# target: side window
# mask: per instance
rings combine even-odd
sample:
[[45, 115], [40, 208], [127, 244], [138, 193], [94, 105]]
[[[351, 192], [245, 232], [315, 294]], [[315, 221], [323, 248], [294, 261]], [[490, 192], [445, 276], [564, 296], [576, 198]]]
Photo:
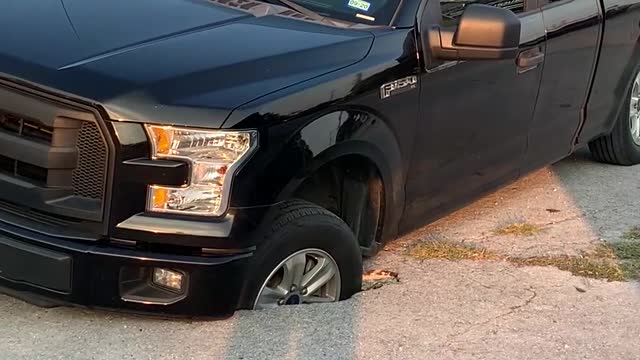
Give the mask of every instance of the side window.
[[442, 24], [445, 26], [456, 26], [466, 7], [472, 4], [484, 4], [503, 8], [511, 10], [516, 13], [520, 13], [528, 10], [526, 4], [528, 2], [532, 0], [458, 0], [440, 0], [443, 19]]

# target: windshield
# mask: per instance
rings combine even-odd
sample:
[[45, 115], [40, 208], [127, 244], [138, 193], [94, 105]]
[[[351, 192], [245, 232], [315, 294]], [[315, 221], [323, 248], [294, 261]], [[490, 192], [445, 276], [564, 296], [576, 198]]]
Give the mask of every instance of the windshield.
[[346, 21], [371, 25], [389, 25], [399, 5], [401, 0], [293, 0], [294, 2], [323, 16]]

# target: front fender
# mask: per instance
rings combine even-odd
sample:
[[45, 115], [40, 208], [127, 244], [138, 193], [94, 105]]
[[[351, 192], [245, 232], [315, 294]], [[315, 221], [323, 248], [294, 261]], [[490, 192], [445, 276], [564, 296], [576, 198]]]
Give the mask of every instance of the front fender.
[[[359, 155], [368, 159], [377, 166], [385, 188], [385, 225], [385, 233], [382, 237], [393, 236], [397, 230], [397, 224], [401, 211], [404, 207], [404, 186], [405, 176], [400, 147], [392, 130], [382, 117], [371, 111], [357, 108], [345, 108], [309, 118], [285, 123], [269, 129], [269, 135], [260, 143], [267, 149], [249, 163], [250, 169], [243, 169], [238, 175], [234, 184], [232, 199], [232, 207], [267, 205], [288, 199], [305, 179], [327, 163], [347, 155]], [[278, 136], [289, 132], [289, 137]], [[291, 127], [298, 127], [292, 132]]]

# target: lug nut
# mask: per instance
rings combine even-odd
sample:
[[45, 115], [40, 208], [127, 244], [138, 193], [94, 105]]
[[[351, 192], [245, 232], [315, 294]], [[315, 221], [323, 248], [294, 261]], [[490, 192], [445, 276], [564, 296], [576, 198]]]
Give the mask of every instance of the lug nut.
[[284, 299], [280, 299], [278, 302], [278, 306], [279, 305], [281, 306], [285, 304], [285, 300]]
[[296, 285], [292, 285], [290, 291], [292, 292], [296, 291], [297, 288]]
[[301, 291], [302, 296], [303, 295], [306, 295], [308, 290], [305, 288], [304, 287]]

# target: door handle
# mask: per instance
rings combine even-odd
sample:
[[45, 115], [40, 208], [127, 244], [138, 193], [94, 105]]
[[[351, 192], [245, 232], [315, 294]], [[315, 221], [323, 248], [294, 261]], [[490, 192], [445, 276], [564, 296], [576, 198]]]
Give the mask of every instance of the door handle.
[[545, 58], [545, 54], [537, 49], [536, 51], [532, 52], [523, 52], [518, 56], [517, 60], [517, 64], [521, 71], [527, 71], [532, 69], [543, 63]]

